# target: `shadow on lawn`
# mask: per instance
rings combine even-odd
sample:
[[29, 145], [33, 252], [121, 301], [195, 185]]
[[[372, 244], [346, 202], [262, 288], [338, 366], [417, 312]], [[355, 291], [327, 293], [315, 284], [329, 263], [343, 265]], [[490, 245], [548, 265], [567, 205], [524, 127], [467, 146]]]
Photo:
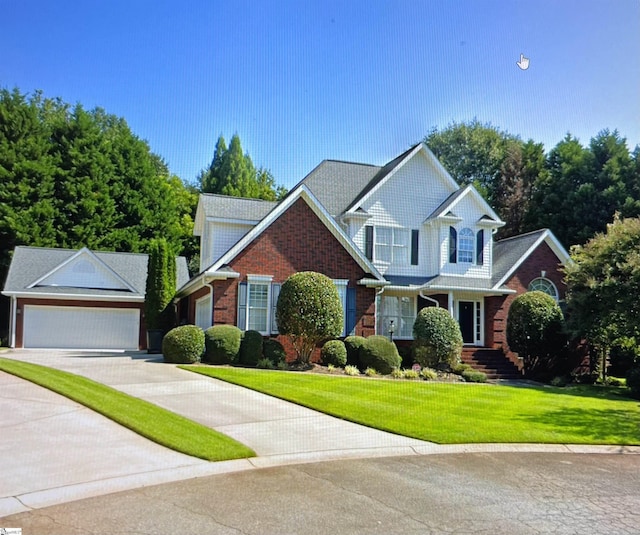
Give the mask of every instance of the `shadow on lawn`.
[[550, 392], [572, 396], [593, 398], [616, 401], [637, 401], [630, 397], [628, 389], [621, 387], [594, 385], [572, 385], [565, 387], [538, 386], [532, 387], [543, 392]]
[[522, 416], [518, 419], [536, 424], [540, 424], [554, 428], [560, 428], [564, 431], [577, 434], [585, 438], [585, 442], [600, 443], [605, 443], [613, 441], [618, 444], [631, 445], [640, 445], [640, 415], [621, 409], [596, 409], [558, 408], [533, 416]]

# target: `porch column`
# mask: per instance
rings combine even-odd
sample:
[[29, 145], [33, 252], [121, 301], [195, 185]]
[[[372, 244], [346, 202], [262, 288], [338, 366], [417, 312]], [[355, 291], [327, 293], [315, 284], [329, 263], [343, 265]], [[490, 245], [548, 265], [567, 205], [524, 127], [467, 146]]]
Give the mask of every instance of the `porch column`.
[[454, 301], [453, 292], [450, 291], [448, 294], [448, 310], [451, 316], [455, 318], [454, 305]]

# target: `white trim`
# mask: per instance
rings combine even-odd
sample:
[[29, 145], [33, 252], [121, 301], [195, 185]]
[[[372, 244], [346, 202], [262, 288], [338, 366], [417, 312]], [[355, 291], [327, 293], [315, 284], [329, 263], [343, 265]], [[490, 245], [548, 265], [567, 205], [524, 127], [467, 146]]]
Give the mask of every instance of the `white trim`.
[[211, 216], [206, 216], [206, 222], [213, 222], [220, 223], [235, 224], [247, 226], [254, 226], [258, 224], [260, 220], [235, 219], [233, 218], [222, 218]]
[[15, 296], [11, 296], [10, 303], [10, 324], [8, 346], [15, 349], [16, 330], [17, 322], [17, 299]]
[[[540, 236], [534, 243], [520, 258], [493, 288], [497, 288], [505, 283], [534, 251], [544, 240], [556, 255], [562, 265], [566, 265], [572, 262], [570, 255], [549, 229], [545, 229]], [[518, 238], [523, 236], [517, 236], [513, 238]]]
[[[212, 312], [213, 304], [213, 298], [212, 294], [214, 289], [209, 285], [209, 293], [195, 300], [195, 315], [196, 325], [200, 326], [204, 330], [214, 325], [213, 324], [213, 316]], [[198, 314], [198, 304], [206, 300], [210, 301], [209, 302], [208, 310], [207, 312], [208, 324], [209, 324], [206, 328], [202, 326], [197, 324]]]
[[262, 275], [248, 274], [247, 277], [247, 281], [249, 282], [264, 283], [268, 283], [272, 282], [273, 278], [273, 276], [269, 275]]
[[[489, 216], [493, 218], [494, 220], [490, 226], [501, 227], [505, 225], [505, 224], [496, 213], [475, 188], [472, 184], [468, 184], [456, 198], [442, 208], [440, 212], [435, 215], [433, 219], [444, 220], [449, 217], [447, 213], [453, 210], [454, 207], [464, 198], [470, 193], [471, 193], [474, 198], [475, 202], [486, 208], [486, 210], [480, 210], [487, 212]], [[486, 222], [485, 225], [489, 226]]]
[[454, 190], [459, 189], [459, 186], [434, 155], [428, 148], [425, 143], [420, 143], [413, 148], [397, 165], [355, 204], [346, 212], [350, 215], [355, 213], [359, 207], [381, 187], [402, 167], [419, 152], [421, 152], [439, 175], [452, 186]]
[[552, 296], [546, 292], [542, 290], [537, 291], [543, 291], [543, 293], [546, 293], [552, 297], [553, 297], [556, 302], [559, 302], [560, 297], [558, 289], [554, 282], [550, 279], [544, 276], [539, 276], [531, 280], [527, 286], [527, 292], [534, 291], [530, 288], [532, 284], [537, 281], [544, 281], [550, 284], [556, 294]]
[[4, 295], [10, 297], [22, 298], [45, 299], [78, 300], [88, 300], [106, 302], [134, 302], [132, 303], [144, 302], [145, 298], [139, 295], [133, 296], [103, 295], [105, 294], [74, 294], [52, 293], [7, 291], [1, 293]]
[[78, 251], [61, 263], [29, 285], [27, 288], [32, 288], [36, 286], [41, 282], [55, 273], [82, 255], [88, 255], [90, 259], [96, 262], [107, 270], [121, 283], [131, 292], [138, 293], [138, 291], [134, 288], [123, 278], [111, 268], [97, 257], [94, 253], [84, 246], [83, 248]]
[[247, 277], [246, 299], [245, 314], [245, 324], [246, 330], [252, 330], [249, 323], [250, 317], [250, 301], [251, 287], [252, 285], [267, 286], [267, 296], [266, 313], [265, 322], [266, 320], [265, 330], [257, 331], [264, 336], [268, 336], [271, 334], [272, 320], [271, 316], [272, 306], [272, 282], [273, 276], [249, 275]]
[[294, 190], [263, 219], [211, 266], [206, 272], [215, 272], [225, 265], [230, 263], [248, 245], [261, 234], [290, 207], [300, 198], [302, 198], [332, 234], [365, 272], [370, 273], [382, 281], [383, 277], [374, 266], [355, 245], [305, 185], [301, 184]]
[[[472, 318], [473, 316], [473, 343], [465, 342], [465, 345], [472, 345], [478, 347], [482, 347], [484, 344], [484, 300], [480, 300], [465, 298], [457, 298], [454, 303], [455, 315], [454, 317], [460, 326], [460, 303], [462, 302], [473, 303]], [[476, 314], [478, 305], [480, 314], [479, 321]], [[479, 336], [477, 336], [478, 332], [479, 328]]]

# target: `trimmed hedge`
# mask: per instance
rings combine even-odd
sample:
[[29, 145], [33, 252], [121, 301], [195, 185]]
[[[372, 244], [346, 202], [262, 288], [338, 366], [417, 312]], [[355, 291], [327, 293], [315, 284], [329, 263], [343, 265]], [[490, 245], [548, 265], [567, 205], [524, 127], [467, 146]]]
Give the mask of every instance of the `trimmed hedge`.
[[262, 357], [263, 349], [263, 336], [257, 331], [253, 330], [249, 330], [244, 333], [240, 346], [239, 357], [239, 363], [245, 366], [256, 366], [258, 362]]
[[263, 341], [263, 356], [274, 364], [274, 366], [278, 366], [281, 362], [286, 362], [286, 354], [285, 350], [283, 346], [278, 340], [274, 339], [268, 339]]
[[205, 330], [205, 345], [206, 351], [203, 360], [212, 364], [229, 364], [238, 362], [240, 349], [242, 338], [242, 331], [237, 327], [230, 325], [216, 325]]
[[365, 339], [365, 342], [360, 351], [360, 368], [364, 370], [368, 368], [372, 368], [384, 375], [390, 374], [394, 368], [400, 367], [401, 363], [401, 358], [394, 343], [384, 336], [380, 335], [374, 335]]
[[347, 362], [347, 350], [343, 341], [339, 340], [330, 340], [325, 343], [321, 351], [321, 360], [324, 365], [331, 365], [339, 367], [344, 367]]
[[349, 336], [344, 339], [344, 344], [346, 349], [347, 355], [347, 364], [354, 366], [359, 366], [360, 362], [360, 354], [361, 348], [365, 345], [366, 338], [361, 336]]
[[458, 361], [463, 345], [463, 341], [459, 325], [446, 309], [438, 307], [429, 307], [421, 309], [413, 326], [414, 342], [414, 358], [421, 366], [435, 368], [443, 364], [454, 366]]
[[165, 335], [162, 344], [162, 351], [165, 362], [180, 364], [189, 364], [199, 362], [205, 349], [205, 336], [203, 331], [200, 327], [193, 325], [185, 325], [174, 328]]

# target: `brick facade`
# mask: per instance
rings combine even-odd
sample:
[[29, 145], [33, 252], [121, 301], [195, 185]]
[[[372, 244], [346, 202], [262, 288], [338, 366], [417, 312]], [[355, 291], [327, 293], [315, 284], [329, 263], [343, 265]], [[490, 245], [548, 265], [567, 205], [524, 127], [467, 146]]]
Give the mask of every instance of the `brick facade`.
[[[237, 325], [237, 300], [238, 284], [247, 281], [247, 275], [271, 275], [273, 283], [282, 283], [292, 274], [303, 271], [317, 271], [333, 279], [348, 280], [348, 287], [356, 289], [356, 313], [357, 319], [355, 333], [362, 336], [375, 334], [375, 290], [357, 284], [359, 280], [368, 275], [334, 236], [303, 199], [299, 198], [267, 228], [230, 262], [229, 267], [240, 274], [239, 278], [212, 282], [213, 292], [213, 324]], [[189, 322], [195, 322], [195, 300], [208, 292], [204, 287], [189, 296]]]
[[560, 300], [565, 299], [566, 287], [564, 276], [558, 257], [544, 241], [518, 268], [515, 272], [506, 282], [505, 286], [517, 292], [506, 296], [493, 296], [485, 298], [485, 343], [486, 347], [502, 348], [512, 361], [518, 362], [517, 358], [509, 349], [506, 339], [506, 324], [509, 308], [514, 299], [527, 291], [530, 283], [535, 279], [541, 277], [541, 272], [545, 270], [545, 277], [554, 283], [558, 291]]

